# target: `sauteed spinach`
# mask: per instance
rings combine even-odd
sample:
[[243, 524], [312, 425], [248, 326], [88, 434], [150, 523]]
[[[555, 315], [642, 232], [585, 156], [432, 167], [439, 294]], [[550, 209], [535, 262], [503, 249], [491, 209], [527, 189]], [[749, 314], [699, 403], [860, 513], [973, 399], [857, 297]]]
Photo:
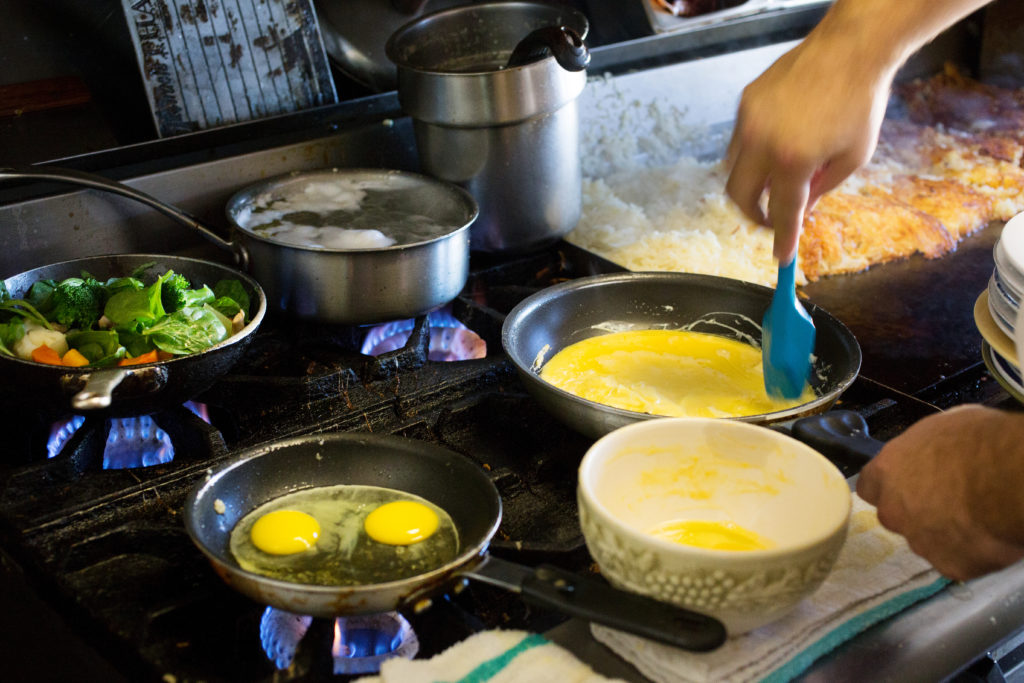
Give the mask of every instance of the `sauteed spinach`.
[[169, 270], [148, 284], [141, 278], [151, 264], [145, 264], [128, 276], [100, 281], [88, 273], [62, 280], [42, 279], [32, 284], [21, 299], [12, 298], [4, 283], [0, 281], [0, 354], [56, 365], [75, 366], [98, 366], [152, 362], [202, 351], [222, 341], [241, 329], [249, 320], [249, 297], [241, 281], [233, 279], [220, 280], [214, 284], [195, 286], [182, 274]]

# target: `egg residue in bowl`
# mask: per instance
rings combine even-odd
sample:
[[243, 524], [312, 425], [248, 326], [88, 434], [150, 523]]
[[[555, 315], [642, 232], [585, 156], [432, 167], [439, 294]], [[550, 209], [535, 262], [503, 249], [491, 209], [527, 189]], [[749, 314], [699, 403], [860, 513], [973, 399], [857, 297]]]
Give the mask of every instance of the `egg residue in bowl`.
[[[253, 510], [240, 520], [232, 530], [229, 542], [230, 552], [243, 570], [280, 580], [311, 585], [349, 586], [368, 585], [412, 577], [448, 564], [457, 556], [459, 545], [458, 532], [450, 516], [439, 507], [420, 497], [401, 491], [379, 487], [350, 485], [337, 485], [300, 490], [277, 498]], [[310, 547], [288, 554], [276, 554], [261, 548], [254, 535], [258, 524], [280, 512], [297, 513], [313, 519], [319, 526], [318, 538]], [[271, 542], [286, 539], [297, 531], [288, 521], [305, 522], [304, 517], [292, 514], [278, 519], [268, 537]], [[372, 535], [366, 528], [367, 519], [378, 509], [385, 509], [386, 514], [378, 515], [380, 526]], [[404, 535], [406, 539], [419, 535], [421, 539], [400, 545], [389, 543], [384, 538], [398, 538]], [[410, 532], [425, 526], [432, 516], [436, 521], [436, 529], [430, 533]], [[298, 530], [301, 536], [310, 533], [307, 528]]]
[[673, 520], [658, 525], [647, 532], [651, 535], [675, 543], [714, 550], [737, 551], [746, 551], [767, 549], [773, 547], [774, 543], [758, 534], [730, 521], [684, 520]]
[[541, 370], [540, 377], [551, 384], [582, 398], [613, 407], [635, 412], [674, 417], [741, 417], [785, 410], [815, 400], [814, 390], [808, 384], [799, 398], [790, 400], [770, 398], [765, 391], [761, 350], [743, 342], [712, 334], [682, 330], [647, 329], [616, 332], [593, 337], [569, 345], [551, 357]]

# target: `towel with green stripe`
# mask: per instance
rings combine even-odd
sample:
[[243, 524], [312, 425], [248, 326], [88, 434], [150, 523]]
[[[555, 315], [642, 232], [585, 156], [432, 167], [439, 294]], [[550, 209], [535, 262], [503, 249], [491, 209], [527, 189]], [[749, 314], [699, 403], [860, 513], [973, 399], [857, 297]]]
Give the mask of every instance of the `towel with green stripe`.
[[591, 625], [596, 638], [634, 666], [647, 678], [656, 683], [731, 683], [753, 681], [783, 683], [800, 675], [816, 660], [871, 626], [936, 593], [948, 583], [924, 560], [911, 551], [903, 538], [887, 531], [878, 522], [875, 509], [854, 494], [849, 533], [845, 545], [830, 575], [819, 589], [783, 619], [742, 635], [731, 638], [721, 647], [709, 653], [687, 652], [598, 625]]
[[536, 683], [542, 681], [556, 681], [560, 683], [600, 683], [616, 681], [597, 674], [568, 651], [539, 635], [517, 630], [489, 630], [477, 633], [429, 659], [411, 660], [400, 658], [389, 659], [383, 662], [379, 675], [357, 679], [356, 683]]

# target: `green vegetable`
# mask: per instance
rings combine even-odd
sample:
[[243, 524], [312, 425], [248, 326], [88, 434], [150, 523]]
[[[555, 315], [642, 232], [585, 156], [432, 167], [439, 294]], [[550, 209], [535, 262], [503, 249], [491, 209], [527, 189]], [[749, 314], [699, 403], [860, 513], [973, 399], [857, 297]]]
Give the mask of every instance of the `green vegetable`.
[[163, 281], [161, 295], [163, 306], [166, 312], [171, 313], [187, 306], [188, 305], [186, 292], [191, 289], [191, 283], [182, 275], [169, 271], [163, 276]]
[[31, 285], [28, 291], [25, 295], [25, 299], [36, 308], [41, 311], [48, 312], [52, 306], [50, 302], [50, 298], [57, 283], [51, 279], [37, 281]]
[[213, 289], [215, 295], [218, 300], [225, 297], [233, 299], [244, 313], [246, 322], [250, 319], [249, 308], [250, 310], [250, 299], [248, 294], [241, 281], [234, 279], [219, 280], [214, 286]]
[[185, 307], [194, 307], [201, 306], [208, 303], [212, 303], [216, 298], [212, 289], [205, 285], [198, 289], [188, 290], [184, 293], [185, 297]]
[[66, 336], [69, 347], [76, 349], [93, 364], [106, 364], [125, 356], [125, 349], [120, 340], [117, 332], [109, 330], [70, 331]]
[[150, 339], [139, 332], [121, 331], [117, 333], [120, 341], [126, 349], [128, 355], [135, 357], [140, 356], [156, 348]]
[[125, 289], [140, 290], [145, 288], [145, 284], [137, 278], [133, 277], [122, 277], [118, 278], [109, 278], [105, 284], [108, 296], [112, 296], [120, 291]]
[[[13, 355], [13, 347], [26, 333], [25, 327], [28, 320], [53, 330], [52, 321], [72, 329], [66, 334], [69, 347], [85, 358], [91, 366], [106, 366], [127, 357], [137, 358], [160, 350], [179, 355], [201, 352], [229, 337], [232, 330], [231, 318], [248, 305], [248, 297], [240, 282], [227, 280], [218, 283], [219, 289], [234, 294], [217, 296], [215, 289], [205, 285], [194, 289], [186, 278], [169, 270], [147, 286], [142, 278], [151, 264], [145, 264], [130, 276], [113, 278], [101, 283], [87, 273], [60, 281], [40, 280], [32, 284], [23, 299], [12, 299], [0, 281], [0, 354]], [[96, 328], [102, 314], [110, 321], [112, 329]], [[244, 298], [244, 307], [235, 296]]]
[[4, 281], [0, 280], [0, 301], [10, 300], [11, 296]]
[[11, 356], [16, 355], [13, 350], [14, 345], [25, 335], [25, 328], [21, 318], [15, 318], [5, 324], [0, 324], [0, 353]]
[[[114, 327], [119, 330], [140, 332], [145, 328], [151, 326], [167, 314], [162, 304], [161, 295], [163, 278], [159, 278], [155, 283], [141, 290], [125, 289], [110, 297], [106, 304], [103, 313], [112, 322]], [[168, 271], [169, 276], [174, 274]]]
[[14, 313], [21, 316], [26, 319], [31, 320], [48, 329], [54, 329], [46, 317], [41, 314], [33, 305], [26, 301], [21, 299], [9, 299], [4, 301], [0, 301], [0, 312]]
[[47, 314], [49, 319], [67, 327], [89, 329], [99, 320], [107, 299], [107, 293], [103, 284], [90, 277], [85, 278], [67, 278], [55, 286], [49, 299], [50, 308]]
[[142, 335], [148, 337], [157, 348], [178, 355], [197, 353], [227, 338], [230, 334], [231, 327], [230, 322], [210, 306], [184, 308], [168, 315], [162, 320], [148, 328], [141, 331]]
[[227, 318], [232, 319], [243, 310], [236, 300], [230, 297], [222, 296], [210, 303], [211, 306]]

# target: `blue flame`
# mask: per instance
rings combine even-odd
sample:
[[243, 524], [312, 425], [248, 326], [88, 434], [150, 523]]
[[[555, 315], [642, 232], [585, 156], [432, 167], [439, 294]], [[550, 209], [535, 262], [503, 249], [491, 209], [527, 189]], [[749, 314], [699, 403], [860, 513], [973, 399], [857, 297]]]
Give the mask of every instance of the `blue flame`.
[[[142, 416], [111, 419], [104, 451], [103, 469], [120, 469], [145, 467], [172, 462], [174, 455], [174, 447], [168, 434], [156, 424], [151, 416]], [[85, 416], [75, 415], [65, 421], [54, 424], [46, 447], [48, 459], [56, 457], [85, 421]], [[205, 405], [189, 401], [183, 405], [209, 424], [208, 412]]]
[[[486, 354], [486, 343], [454, 317], [448, 309], [442, 308], [428, 314], [426, 323], [430, 330], [430, 340], [428, 354], [428, 360], [442, 361], [466, 360], [472, 358], [483, 358]], [[408, 342], [415, 325], [415, 319], [409, 319], [390, 322], [371, 329], [365, 338], [360, 351], [366, 355], [376, 356], [402, 348]]]

